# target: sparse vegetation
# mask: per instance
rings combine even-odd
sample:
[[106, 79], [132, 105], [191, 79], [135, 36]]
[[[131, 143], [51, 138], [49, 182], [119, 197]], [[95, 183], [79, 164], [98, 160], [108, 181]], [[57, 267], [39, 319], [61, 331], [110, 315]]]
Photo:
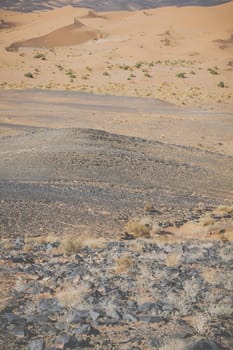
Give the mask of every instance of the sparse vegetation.
[[183, 72], [179, 73], [176, 75], [176, 76], [180, 78], [186, 78], [186, 74]]
[[73, 70], [71, 69], [70, 69], [66, 71], [66, 75], [67, 75], [72, 79], [76, 78], [76, 76]]
[[208, 226], [213, 225], [215, 221], [213, 217], [211, 215], [207, 214], [208, 215], [203, 216], [200, 221], [203, 226]]
[[34, 58], [37, 59], [46, 60], [46, 58], [44, 54], [42, 53], [38, 53], [34, 55]]
[[73, 236], [68, 236], [64, 238], [61, 242], [59, 249], [60, 252], [69, 255], [74, 254], [80, 252], [83, 248], [83, 243], [82, 239], [79, 238], [81, 237], [76, 237], [72, 235]]
[[118, 66], [121, 68], [119, 69], [128, 70], [130, 69], [130, 66], [125, 64]]
[[178, 265], [180, 261], [181, 254], [177, 253], [170, 253], [172, 254], [168, 254], [165, 259], [165, 262], [168, 267], [170, 267]]
[[148, 224], [145, 224], [138, 220], [139, 219], [133, 219], [135, 220], [131, 220], [127, 223], [125, 228], [127, 232], [131, 234], [136, 238], [140, 237], [149, 238], [150, 236], [150, 228]]
[[81, 78], [85, 80], [89, 79], [89, 74], [84, 74], [86, 75], [82, 75]]
[[214, 75], [218, 75], [219, 74], [216, 69], [212, 68], [208, 68], [208, 70], [210, 73], [210, 74]]
[[127, 253], [118, 258], [116, 261], [115, 269], [116, 273], [124, 273], [128, 271], [131, 266], [132, 266], [134, 261], [131, 255]]
[[220, 81], [217, 86], [221, 88], [225, 88], [226, 86], [224, 82], [222, 81]]
[[25, 77], [30, 78], [34, 78], [33, 74], [30, 72], [28, 72], [24, 74]]
[[104, 71], [103, 74], [105, 76], [109, 76], [109, 73], [106, 71]]
[[135, 67], [139, 69], [142, 65], [142, 62], [137, 62], [135, 65]]
[[85, 297], [89, 291], [88, 287], [83, 284], [81, 284], [77, 286], [77, 287], [73, 285], [69, 285], [65, 286], [61, 290], [56, 293], [56, 296], [62, 305], [66, 307], [73, 307], [79, 305], [83, 305]]
[[146, 212], [150, 212], [153, 208], [152, 204], [149, 202], [145, 202], [144, 205], [144, 211]]
[[222, 206], [218, 206], [216, 209], [216, 211], [219, 211], [225, 214], [233, 214], [233, 206], [220, 205]]
[[63, 66], [59, 64], [57, 65], [56, 65], [59, 70], [62, 71], [64, 70], [64, 66]]
[[152, 77], [147, 71], [146, 73], [145, 71], [144, 76], [148, 78], [152, 78]]

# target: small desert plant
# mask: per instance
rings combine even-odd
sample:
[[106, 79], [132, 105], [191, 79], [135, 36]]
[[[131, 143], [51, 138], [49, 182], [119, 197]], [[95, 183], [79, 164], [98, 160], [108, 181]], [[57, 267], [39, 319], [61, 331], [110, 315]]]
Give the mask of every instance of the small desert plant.
[[55, 66], [61, 71], [65, 70], [64, 69], [64, 66], [63, 66], [59, 64]]
[[126, 225], [126, 231], [131, 234], [136, 238], [141, 237], [149, 238], [150, 236], [150, 229], [149, 225], [145, 224], [141, 222], [137, 219], [133, 219], [135, 220], [130, 220]]
[[132, 265], [134, 261], [131, 255], [127, 253], [123, 255], [116, 260], [115, 271], [117, 273], [123, 273], [127, 271]]
[[79, 305], [83, 305], [85, 296], [88, 294], [89, 290], [86, 285], [81, 285], [75, 286], [69, 285], [64, 287], [63, 288], [63, 289], [57, 292], [56, 295], [57, 298], [63, 306], [68, 307], [73, 307]]
[[34, 78], [33, 74], [30, 72], [28, 72], [24, 74], [25, 77], [30, 78]]
[[104, 76], [109, 76], [109, 73], [105, 71], [103, 73]]
[[192, 323], [192, 325], [196, 331], [198, 335], [203, 335], [207, 333], [209, 329], [208, 324], [208, 316], [204, 314], [202, 315], [193, 316], [191, 321]]
[[127, 70], [131, 69], [129, 68], [131, 67], [125, 64], [122, 65], [120, 65], [120, 69]]
[[208, 70], [210, 73], [210, 74], [214, 75], [218, 75], [219, 74], [216, 69], [210, 68], [208, 68]]
[[66, 72], [66, 76], [67, 75], [72, 79], [76, 78], [76, 76], [72, 69], [70, 69]]
[[182, 73], [178, 73], [176, 76], [180, 78], [186, 78], [186, 76], [184, 72], [180, 72]]
[[46, 60], [46, 58], [44, 54], [42, 53], [38, 53], [34, 55], [34, 58], [37, 59]]
[[221, 88], [222, 88], [226, 87], [225, 83], [222, 81], [221, 81], [216, 85]]
[[141, 62], [137, 62], [135, 65], [135, 67], [139, 69], [142, 65], [142, 63]]
[[233, 214], [233, 206], [232, 206], [220, 205], [222, 206], [218, 206], [216, 209], [217, 211], [227, 214]]
[[152, 78], [152, 77], [147, 71], [146, 73], [145, 71], [144, 76], [148, 78]]
[[59, 247], [59, 251], [62, 253], [66, 253], [68, 255], [74, 254], [80, 252], [83, 248], [83, 240], [79, 238], [72, 235], [73, 236], [68, 236], [63, 239]]
[[92, 70], [92, 68], [88, 66], [86, 66], [86, 71], [87, 69], [90, 73]]
[[153, 207], [151, 203], [149, 202], [145, 202], [144, 205], [144, 211], [147, 212], [148, 212], [152, 211]]
[[210, 215], [208, 214], [204, 216], [200, 219], [200, 223], [204, 226], [209, 226], [214, 224], [215, 222], [214, 218]]
[[181, 254], [177, 253], [170, 253], [172, 254], [168, 254], [165, 259], [165, 262], [168, 267], [171, 267], [179, 264], [180, 260]]

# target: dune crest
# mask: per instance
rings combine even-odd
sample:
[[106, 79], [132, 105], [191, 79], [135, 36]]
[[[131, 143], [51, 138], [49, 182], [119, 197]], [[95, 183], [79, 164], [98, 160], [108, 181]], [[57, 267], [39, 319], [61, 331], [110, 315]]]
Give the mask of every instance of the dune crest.
[[103, 35], [97, 30], [89, 28], [81, 22], [75, 17], [74, 19], [74, 23], [58, 29], [47, 34], [39, 37], [32, 38], [28, 40], [23, 41], [15, 42], [6, 48], [7, 51], [17, 51], [21, 47], [44, 48], [52, 48], [57, 47], [77, 45], [85, 42], [91, 40], [96, 40]]

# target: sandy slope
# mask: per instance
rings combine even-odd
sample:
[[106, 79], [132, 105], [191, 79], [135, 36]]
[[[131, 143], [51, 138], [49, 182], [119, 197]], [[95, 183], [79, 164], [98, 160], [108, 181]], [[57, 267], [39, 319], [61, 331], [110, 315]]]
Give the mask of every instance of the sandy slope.
[[[219, 106], [232, 109], [233, 100], [232, 75], [233, 64], [232, 57], [233, 52], [232, 25], [233, 2], [222, 5], [206, 8], [202, 7], [164, 8], [132, 12], [97, 13], [84, 9], [73, 8], [69, 6], [45, 12], [21, 13], [0, 10], [0, 18], [11, 25], [10, 28], [2, 26], [0, 48], [0, 70], [1, 88], [14, 88], [37, 87], [59, 89], [70, 89], [122, 95], [149, 96], [161, 98], [178, 104], [201, 105], [207, 104], [212, 107]], [[23, 75], [32, 72], [33, 79]], [[38, 53], [43, 54], [41, 58], [35, 58]], [[222, 80], [224, 87], [217, 86]], [[17, 51], [6, 51], [8, 47]]]

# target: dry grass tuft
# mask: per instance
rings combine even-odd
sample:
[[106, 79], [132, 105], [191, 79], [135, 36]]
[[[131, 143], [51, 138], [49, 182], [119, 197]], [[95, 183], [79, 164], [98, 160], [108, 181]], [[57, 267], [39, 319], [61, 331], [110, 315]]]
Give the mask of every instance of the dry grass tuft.
[[116, 264], [114, 270], [115, 268], [115, 272], [120, 274], [123, 273], [127, 272], [130, 268], [133, 265], [134, 261], [131, 255], [127, 253], [123, 255], [116, 260]]
[[197, 334], [201, 335], [205, 335], [209, 330], [208, 323], [208, 319], [207, 315], [203, 314], [201, 315], [193, 316], [191, 319], [191, 323], [194, 329], [196, 330]]
[[68, 255], [70, 255], [78, 253], [83, 249], [87, 247], [93, 249], [104, 249], [106, 246], [105, 242], [101, 239], [87, 238], [80, 236], [78, 237], [74, 235], [68, 235], [62, 240], [60, 245], [58, 249], [58, 252], [62, 254], [64, 253]]
[[0, 295], [0, 312], [1, 312], [7, 307], [9, 298], [7, 297], [3, 298], [2, 299]]
[[145, 202], [144, 205], [144, 211], [146, 212], [150, 212], [154, 209], [151, 203], [149, 202]]
[[221, 205], [222, 206], [218, 206], [216, 209], [217, 212], [220, 212], [224, 214], [233, 214], [233, 206], [229, 206]]
[[173, 254], [168, 254], [165, 259], [165, 262], [168, 267], [170, 267], [178, 265], [180, 262], [180, 260], [181, 254], [177, 253], [171, 253]]
[[106, 248], [106, 242], [102, 239], [88, 238], [84, 238], [83, 241], [83, 246], [86, 247], [93, 249], [102, 249]]
[[143, 237], [145, 238], [149, 238], [150, 236], [150, 228], [149, 224], [146, 224], [137, 219], [132, 219], [127, 223], [125, 228], [128, 233], [133, 235], [136, 238]]
[[204, 226], [209, 226], [214, 225], [215, 221], [213, 217], [210, 215], [208, 214], [204, 216], [200, 219], [200, 223]]
[[79, 285], [74, 287], [73, 285], [69, 285], [65, 287], [61, 290], [56, 293], [56, 296], [60, 303], [65, 307], [83, 306], [85, 297], [88, 294], [89, 290], [87, 286], [83, 285]]
[[212, 284], [216, 282], [217, 272], [217, 270], [213, 268], [205, 268], [205, 269], [202, 273], [202, 275], [205, 280], [206, 281], [210, 284]]
[[62, 241], [59, 247], [59, 252], [62, 253], [69, 255], [75, 254], [79, 252], [83, 249], [83, 242], [80, 238], [73, 235], [65, 237]]

